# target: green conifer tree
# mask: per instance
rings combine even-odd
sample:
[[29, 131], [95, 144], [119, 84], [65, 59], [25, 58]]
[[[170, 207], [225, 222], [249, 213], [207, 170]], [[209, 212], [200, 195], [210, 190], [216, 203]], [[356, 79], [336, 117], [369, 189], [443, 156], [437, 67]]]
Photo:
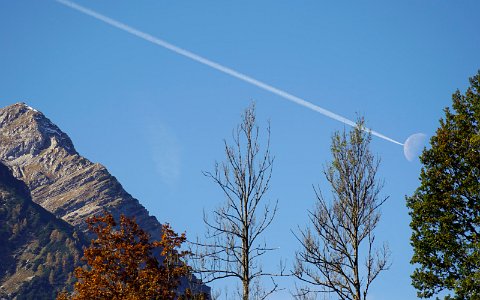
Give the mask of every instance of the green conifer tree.
[[414, 252], [411, 262], [417, 266], [412, 276], [413, 286], [417, 289], [419, 297], [428, 298], [444, 290], [453, 294], [445, 299], [480, 299], [480, 123], [480, 72], [470, 80], [471, 85], [463, 96], [458, 90], [452, 97], [452, 109], [445, 108], [445, 118], [440, 120], [440, 126], [431, 140], [431, 149], [424, 150], [420, 159], [423, 165], [420, 177], [421, 185], [412, 196], [407, 198], [407, 205], [410, 211], [412, 234], [411, 240]]

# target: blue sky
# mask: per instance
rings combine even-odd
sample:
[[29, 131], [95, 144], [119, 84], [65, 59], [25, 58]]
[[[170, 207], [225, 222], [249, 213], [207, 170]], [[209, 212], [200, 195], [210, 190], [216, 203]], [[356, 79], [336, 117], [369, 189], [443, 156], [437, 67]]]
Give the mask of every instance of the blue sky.
[[[221, 191], [201, 173], [213, 169], [214, 161], [223, 159], [223, 138], [229, 139], [243, 109], [256, 100], [258, 121], [263, 127], [270, 119], [272, 130], [271, 150], [276, 157], [271, 188], [268, 199], [279, 200], [279, 212], [266, 237], [267, 243], [281, 248], [263, 262], [266, 269], [273, 269], [281, 258], [292, 264], [294, 253], [300, 247], [290, 231], [307, 223], [307, 210], [314, 206], [313, 184], [320, 184], [326, 196], [330, 192], [322, 175], [322, 166], [329, 161], [330, 137], [335, 130], [343, 130], [343, 124], [121, 31], [52, 1], [22, 0], [14, 1], [0, 0], [0, 107], [23, 101], [43, 112], [72, 138], [77, 150], [92, 161], [102, 163], [160, 222], [170, 222], [177, 231], [186, 231], [189, 237], [203, 234], [202, 211], [210, 211], [224, 201]], [[468, 80], [480, 67], [479, 1], [241, 1], [104, 1], [82, 0], [77, 3], [303, 98], [350, 119], [359, 114], [365, 116], [369, 127], [402, 142], [413, 133], [433, 134], [454, 90], [468, 87]], [[386, 182], [382, 194], [390, 197], [383, 207], [383, 217], [377, 233], [379, 241], [388, 241], [392, 252], [393, 267], [378, 278], [371, 290], [371, 299], [415, 299], [415, 291], [410, 285], [409, 218], [404, 198], [418, 187], [419, 161], [409, 162], [404, 158], [402, 147], [374, 137], [371, 147], [382, 159], [380, 174]], [[287, 279], [280, 281], [287, 290], [293, 288], [294, 280]], [[291, 299], [287, 291], [276, 295], [273, 299]]]

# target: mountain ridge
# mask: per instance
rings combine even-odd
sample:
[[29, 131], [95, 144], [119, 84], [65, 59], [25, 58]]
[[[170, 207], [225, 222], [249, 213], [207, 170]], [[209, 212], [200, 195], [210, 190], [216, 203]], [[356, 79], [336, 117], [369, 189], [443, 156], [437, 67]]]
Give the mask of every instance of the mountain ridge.
[[154, 216], [150, 216], [148, 212], [136, 199], [126, 192], [116, 178], [101, 164], [92, 162], [82, 156], [76, 151], [72, 141], [64, 132], [42, 113], [23, 103], [17, 103], [0, 109], [0, 160], [12, 169], [14, 176], [26, 183], [32, 194], [33, 201], [64, 220], [86, 232], [87, 228], [84, 220], [89, 216], [100, 213], [105, 209], [117, 216], [124, 214], [130, 217], [134, 216], [141, 227], [151, 234], [153, 238], [160, 238], [161, 224]]

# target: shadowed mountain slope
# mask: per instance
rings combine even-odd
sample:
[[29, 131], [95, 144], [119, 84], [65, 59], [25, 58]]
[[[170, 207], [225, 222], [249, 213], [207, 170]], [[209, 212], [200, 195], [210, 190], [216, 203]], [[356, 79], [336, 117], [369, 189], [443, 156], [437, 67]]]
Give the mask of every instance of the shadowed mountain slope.
[[75, 232], [74, 227], [56, 217], [38, 205], [32, 202], [29, 190], [23, 182], [13, 177], [8, 168], [0, 163], [0, 298], [13, 299], [54, 299], [55, 295], [65, 287], [70, 286], [73, 281], [72, 274], [73, 268], [79, 264], [82, 253], [81, 245], [85, 243], [81, 233]]

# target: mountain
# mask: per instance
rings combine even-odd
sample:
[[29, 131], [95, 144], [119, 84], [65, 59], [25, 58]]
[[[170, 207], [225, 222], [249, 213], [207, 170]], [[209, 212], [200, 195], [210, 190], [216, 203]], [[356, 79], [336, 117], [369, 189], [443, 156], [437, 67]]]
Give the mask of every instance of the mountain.
[[81, 234], [74, 231], [74, 227], [56, 217], [32, 201], [28, 188], [23, 182], [13, 177], [9, 169], [4, 165], [0, 163], [0, 293], [0, 299], [54, 299], [56, 293], [72, 283], [73, 278], [71, 273], [78, 264], [82, 255], [82, 245], [86, 243]]
[[[83, 157], [77, 152], [70, 138], [57, 126], [42, 113], [22, 102], [0, 109], [0, 162], [9, 167], [14, 177], [24, 183], [26, 191], [19, 199], [31, 199], [34, 203], [29, 202], [29, 206], [46, 209], [41, 215], [46, 215], [47, 211], [64, 221], [63, 226], [66, 231], [61, 236], [65, 245], [72, 247], [72, 259], [67, 259], [65, 264], [62, 254], [56, 254], [56, 246], [35, 248], [41, 253], [55, 249], [55, 262], [61, 266], [68, 265], [59, 281], [61, 283], [70, 283], [69, 273], [77, 262], [76, 248], [72, 246], [72, 242], [67, 242], [68, 232], [78, 231], [77, 235], [88, 235], [85, 220], [89, 217], [103, 212], [104, 209], [117, 217], [121, 214], [135, 218], [136, 222], [155, 239], [161, 239], [161, 225], [154, 216], [150, 216], [148, 212], [138, 201], [125, 191], [116, 178], [110, 174], [102, 164], [94, 163]], [[8, 254], [0, 252], [0, 277], [3, 271], [1, 267], [8, 268], [9, 278], [22, 274], [16, 282], [29, 282], [30, 276], [33, 283], [41, 279], [35, 273], [22, 271], [14, 261], [2, 262], [3, 257]], [[37, 223], [38, 228], [31, 228], [29, 218], [26, 219], [27, 228], [21, 234], [36, 236], [56, 236], [58, 229]], [[184, 279], [182, 289], [192, 285], [194, 289], [209, 293], [210, 289], [206, 286], [198, 286], [197, 279], [193, 278], [188, 282]], [[17, 245], [8, 253], [15, 253], [16, 257], [24, 250], [28, 258], [28, 246]], [[13, 230], [0, 236], [0, 243], [8, 238]], [[13, 217], [9, 203], [7, 204], [8, 217]], [[4, 216], [0, 214], [0, 228], [3, 224]], [[34, 297], [34, 299], [45, 299], [45, 297]], [[41, 233], [33, 229], [42, 229]], [[57, 256], [61, 257], [59, 262]]]
[[110, 174], [106, 168], [100, 164], [94, 163], [83, 157], [76, 151], [71, 139], [43, 114], [23, 103], [19, 103], [0, 109], [0, 161], [11, 168], [15, 177], [25, 182], [31, 191], [33, 201], [65, 221], [83, 231], [87, 230], [84, 220], [88, 217], [99, 213], [106, 209], [115, 216], [123, 214], [130, 217], [134, 216], [138, 224], [156, 239], [160, 237], [161, 225], [154, 216], [150, 216], [147, 210], [134, 198], [124, 190], [116, 178]]

